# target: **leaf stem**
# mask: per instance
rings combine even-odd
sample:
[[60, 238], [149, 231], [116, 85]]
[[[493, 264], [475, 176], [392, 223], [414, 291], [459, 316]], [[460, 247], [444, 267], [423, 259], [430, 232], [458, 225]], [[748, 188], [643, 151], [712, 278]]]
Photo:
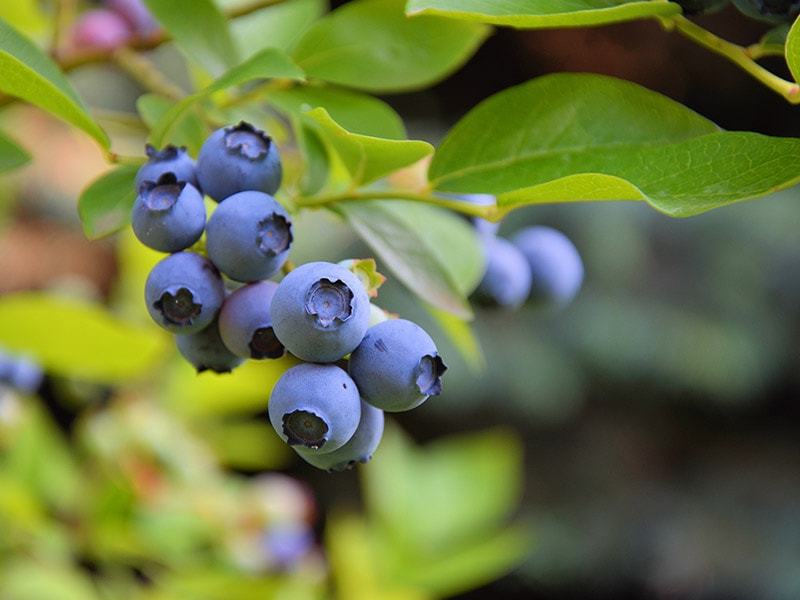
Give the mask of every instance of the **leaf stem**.
[[128, 47], [120, 47], [111, 54], [110, 60], [130, 76], [145, 89], [178, 102], [187, 95], [185, 91], [171, 81], [155, 64], [140, 53]]
[[342, 193], [323, 194], [312, 196], [293, 198], [292, 203], [298, 208], [320, 208], [345, 202], [357, 202], [362, 201], [399, 199], [428, 204], [455, 211], [468, 216], [483, 218], [489, 220], [497, 220], [500, 215], [497, 205], [479, 205], [468, 201], [442, 197], [431, 193], [417, 192], [393, 188], [391, 189], [369, 190], [355, 190]]
[[681, 15], [677, 15], [668, 19], [661, 19], [662, 24], [668, 29], [674, 29], [691, 40], [732, 62], [770, 89], [781, 95], [789, 102], [793, 104], [800, 104], [800, 86], [795, 82], [789, 81], [778, 76], [758, 64], [751, 53], [751, 49], [730, 42], [714, 34]]

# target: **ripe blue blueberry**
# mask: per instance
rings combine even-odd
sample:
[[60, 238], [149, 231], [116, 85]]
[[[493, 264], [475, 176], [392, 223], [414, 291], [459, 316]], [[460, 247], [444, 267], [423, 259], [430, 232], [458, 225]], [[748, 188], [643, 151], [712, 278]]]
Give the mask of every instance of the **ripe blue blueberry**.
[[269, 401], [268, 410], [270, 421], [279, 436], [291, 446], [303, 446], [306, 452], [326, 453], [341, 447], [354, 435], [361, 418], [361, 408], [358, 388], [349, 375], [341, 368], [333, 364], [301, 363], [285, 371], [274, 385]]
[[146, 180], [141, 185], [131, 213], [131, 223], [134, 234], [144, 245], [161, 252], [176, 252], [188, 248], [200, 239], [204, 230], [206, 221], [205, 203], [202, 195], [192, 184], [182, 181], [177, 181], [173, 172], [167, 172], [156, 181]]
[[197, 163], [197, 173], [202, 191], [214, 200], [221, 202], [235, 193], [247, 190], [255, 190], [274, 195], [280, 186], [282, 178], [282, 164], [278, 149], [272, 138], [263, 131], [243, 121], [237, 125], [221, 128], [212, 133], [203, 144], [198, 154]]
[[495, 237], [482, 240], [486, 257], [486, 267], [482, 280], [471, 296], [477, 303], [487, 306], [514, 309], [519, 308], [527, 299], [531, 289], [531, 270], [526, 257], [517, 246], [507, 239], [500, 237]]
[[0, 383], [8, 386], [17, 391], [29, 394], [35, 393], [41, 385], [44, 378], [44, 372], [42, 366], [33, 358], [0, 349]]
[[149, 314], [158, 325], [173, 333], [184, 334], [194, 333], [210, 325], [217, 315], [225, 297], [225, 287], [221, 275], [211, 262], [201, 255], [193, 252], [185, 251], [169, 255], [154, 265], [147, 277], [145, 284], [145, 301]]
[[510, 239], [522, 252], [528, 260], [532, 276], [529, 301], [542, 307], [563, 307], [571, 301], [581, 287], [584, 275], [584, 268], [580, 254], [570, 239], [560, 231], [546, 226], [528, 226], [516, 232]]
[[140, 167], [135, 176], [134, 183], [134, 190], [138, 193], [143, 181], [157, 181], [163, 175], [169, 172], [173, 173], [177, 181], [185, 181], [200, 190], [196, 174], [196, 162], [188, 155], [185, 147], [176, 147], [170, 144], [159, 150], [147, 143], [145, 150], [148, 160]]
[[800, 13], [800, 0], [733, 0], [733, 4], [744, 14], [757, 20], [773, 24], [777, 24], [794, 21]]
[[258, 281], [243, 286], [233, 291], [224, 301], [219, 315], [220, 333], [225, 344], [233, 353], [241, 357], [257, 359], [280, 358], [286, 353], [284, 347], [274, 334], [270, 310], [271, 300], [279, 284], [271, 281]]
[[370, 304], [368, 295], [362, 283], [352, 271], [333, 263], [320, 261], [307, 263], [299, 266], [287, 274], [280, 283], [273, 297], [271, 308], [273, 327], [275, 334], [289, 352], [303, 360], [314, 362], [332, 362], [342, 358], [357, 347], [368, 327], [370, 319]]
[[370, 327], [360, 344], [350, 355], [349, 366], [350, 375], [356, 383], [363, 399], [376, 407], [388, 412], [396, 412], [409, 410], [418, 406], [431, 396], [441, 393], [441, 378], [447, 367], [439, 356], [434, 342], [425, 330], [414, 322], [404, 319], [390, 319]]
[[361, 399], [361, 418], [355, 433], [342, 447], [322, 454], [306, 450], [300, 446], [294, 447], [298, 455], [311, 465], [332, 472], [340, 472], [353, 467], [358, 463], [365, 463], [370, 460], [382, 437], [384, 428], [384, 412]]
[[230, 196], [213, 211], [206, 225], [206, 248], [210, 259], [220, 271], [232, 279], [243, 282], [255, 281], [269, 278], [279, 270], [288, 258], [293, 238], [291, 219], [286, 211], [271, 195], [257, 191], [243, 191]]
[[208, 370], [218, 373], [227, 373], [243, 363], [245, 359], [232, 353], [222, 341], [219, 330], [218, 321], [215, 321], [196, 333], [184, 335], [175, 335], [176, 345], [181, 355], [200, 372]]

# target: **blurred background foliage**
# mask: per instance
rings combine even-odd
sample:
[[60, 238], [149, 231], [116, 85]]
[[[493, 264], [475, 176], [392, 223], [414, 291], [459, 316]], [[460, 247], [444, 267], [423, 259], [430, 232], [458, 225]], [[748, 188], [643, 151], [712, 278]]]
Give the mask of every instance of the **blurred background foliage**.
[[[390, 598], [682, 598], [791, 600], [800, 597], [800, 446], [797, 434], [800, 391], [800, 198], [796, 189], [682, 220], [670, 219], [637, 202], [536, 207], [517, 211], [500, 226], [503, 234], [534, 223], [556, 226], [572, 237], [587, 264], [585, 285], [574, 304], [557, 313], [478, 310], [473, 326], [486, 364], [482, 371], [467, 363], [418, 301], [391, 279], [379, 291], [380, 306], [429, 326], [449, 367], [442, 395], [411, 413], [394, 415], [373, 461], [343, 474], [329, 475], [302, 463], [278, 441], [265, 417], [266, 399], [280, 366], [251, 362], [229, 375], [195, 374], [149, 321], [140, 298], [145, 275], [158, 256], [141, 248], [127, 231], [101, 241], [86, 241], [74, 205], [82, 187], [106, 167], [91, 141], [35, 110], [11, 105], [0, 114], [4, 128], [35, 155], [28, 167], [0, 176], [0, 321], [3, 339], [23, 347], [27, 335], [51, 336], [54, 344], [72, 344], [90, 376], [66, 376], [50, 370], [38, 395], [4, 390], [0, 396], [0, 596], [2, 600], [82, 599]], [[425, 91], [383, 96], [404, 118], [411, 138], [435, 142], [474, 104], [502, 88], [553, 71], [593, 71], [633, 80], [684, 103], [725, 128], [799, 136], [800, 119], [794, 109], [731, 66], [646, 21], [581, 30], [495, 31], [469, 64], [447, 80]], [[87, 65], [71, 76], [121, 153], [142, 153], [142, 128], [127, 118], [141, 90], [114, 67]], [[352, 257], [368, 252], [345, 226], [311, 211], [300, 216], [293, 262]], [[728, 9], [702, 19], [704, 25], [737, 41], [755, 40], [765, 28]], [[153, 363], [150, 376], [106, 385], [96, 371], [147, 359]], [[179, 83], [185, 75], [169, 44], [151, 55]], [[50, 301], [47, 323], [19, 320], [21, 305]], [[113, 320], [92, 338], [80, 323]], [[18, 21], [35, 27], [35, 17], [15, 8]], [[11, 3], [0, 6], [0, 16], [8, 17]]]

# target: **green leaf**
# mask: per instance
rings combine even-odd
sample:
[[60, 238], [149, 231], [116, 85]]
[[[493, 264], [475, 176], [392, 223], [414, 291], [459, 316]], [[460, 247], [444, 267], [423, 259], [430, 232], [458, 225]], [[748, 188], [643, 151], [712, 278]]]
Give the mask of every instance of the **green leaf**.
[[292, 62], [290, 58], [281, 51], [275, 48], [265, 48], [242, 63], [229, 70], [204, 89], [183, 99], [170, 108], [159, 120], [154, 126], [149, 137], [149, 142], [154, 146], [159, 148], [164, 146], [170, 135], [173, 128], [179, 124], [181, 118], [187, 110], [200, 100], [218, 91], [253, 80], [279, 77], [300, 80], [304, 79], [304, 72]]
[[406, 138], [406, 130], [402, 118], [386, 103], [376, 97], [352, 90], [326, 85], [298, 85], [290, 88], [270, 91], [268, 100], [282, 111], [292, 114], [302, 114], [314, 108], [320, 107], [325, 109], [333, 120], [352, 133], [397, 140]]
[[234, 40], [237, 44], [240, 55], [246, 58], [268, 46], [286, 51], [296, 42], [308, 26], [327, 12], [328, 8], [326, 0], [290, 0], [276, 4], [235, 19], [231, 23]]
[[[168, 128], [168, 139], [170, 144], [179, 147], [186, 147], [190, 156], [196, 156], [208, 135], [208, 131], [202, 119], [194, 112], [187, 110], [178, 115], [170, 115], [171, 122]], [[152, 130], [178, 103], [157, 94], [142, 94], [136, 101], [137, 110], [147, 126]], [[162, 143], [155, 147], [162, 148], [167, 144]]]
[[89, 114], [87, 108], [69, 81], [54, 62], [34, 44], [0, 18], [0, 91], [35, 105], [76, 126], [94, 138], [104, 150], [109, 150], [110, 142], [106, 134]]
[[800, 20], [796, 20], [789, 31], [786, 39], [785, 50], [786, 60], [794, 80], [800, 82]]
[[377, 200], [342, 204], [337, 207], [364, 242], [369, 245], [386, 267], [410, 290], [431, 305], [465, 319], [472, 318], [472, 312], [466, 298], [479, 281], [483, 273], [484, 257], [479, 241], [472, 227], [459, 216], [436, 207], [399, 200]]
[[462, 546], [492, 537], [506, 526], [520, 500], [522, 477], [522, 451], [520, 441], [511, 429], [498, 428], [446, 438], [422, 447], [415, 446], [398, 427], [387, 427], [383, 438], [373, 457], [371, 467], [363, 470], [364, 492], [369, 514], [386, 529], [389, 537], [398, 547], [399, 553], [407, 562], [406, 567], [418, 566], [457, 554]]
[[433, 147], [426, 142], [413, 140], [396, 140], [386, 139], [352, 133], [342, 127], [332, 119], [325, 109], [315, 108], [306, 114], [318, 124], [324, 138], [339, 156], [356, 184], [366, 184], [420, 160], [433, 152]]
[[188, 60], [198, 64], [208, 71], [212, 76], [216, 76], [235, 66], [239, 61], [238, 51], [231, 35], [226, 17], [212, 0], [144, 0], [146, 5], [161, 24], [169, 33]]
[[78, 200], [78, 211], [85, 234], [90, 239], [98, 239], [119, 230], [130, 222], [130, 213], [137, 194], [134, 189], [134, 181], [138, 166], [124, 166], [112, 170], [105, 173], [90, 183], [82, 192]]
[[680, 104], [632, 83], [598, 75], [576, 74], [554, 74], [502, 91], [478, 105], [451, 129], [433, 158], [429, 172], [432, 185], [443, 191], [463, 193], [489, 193], [498, 195], [497, 219], [518, 206], [546, 202], [636, 199], [645, 200], [655, 208], [673, 216], [688, 216], [741, 200], [760, 196], [794, 185], [800, 178], [800, 139], [774, 138], [746, 132], [725, 132]]
[[29, 354], [49, 372], [64, 376], [103, 383], [120, 383], [145, 376], [155, 368], [163, 355], [168, 338], [151, 329], [142, 329], [116, 318], [98, 304], [37, 292], [8, 294], [0, 299], [0, 344], [10, 350]]
[[31, 160], [30, 154], [13, 140], [0, 133], [0, 171], [11, 170], [19, 167], [25, 164]]
[[375, 92], [397, 92], [423, 88], [443, 79], [462, 66], [484, 41], [490, 30], [487, 26], [431, 16], [409, 19], [404, 14], [404, 0], [355, 0], [340, 7], [310, 26], [293, 50], [293, 57], [309, 76], [355, 88]]
[[507, 0], [503, 2], [496, 2], [492, 0], [408, 0], [406, 11], [410, 16], [421, 15], [436, 15], [471, 21], [519, 28], [572, 27], [598, 25], [651, 17], [670, 17], [681, 13], [680, 5], [674, 2], [643, 0], [574, 0], [562, 1], [544, 0], [533, 2], [526, 0]]

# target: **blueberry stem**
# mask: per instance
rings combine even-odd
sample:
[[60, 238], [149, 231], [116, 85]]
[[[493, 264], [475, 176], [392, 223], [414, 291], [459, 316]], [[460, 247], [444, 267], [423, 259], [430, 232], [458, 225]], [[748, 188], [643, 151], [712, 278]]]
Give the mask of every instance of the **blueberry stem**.
[[795, 82], [785, 80], [758, 64], [755, 59], [768, 53], [766, 50], [760, 50], [754, 54], [753, 50], [759, 46], [745, 47], [728, 41], [714, 34], [681, 15], [661, 20], [662, 25], [668, 30], [675, 30], [700, 45], [732, 62], [770, 89], [779, 94], [792, 104], [800, 104], [800, 86]]
[[490, 220], [498, 220], [502, 214], [497, 205], [480, 205], [456, 199], [445, 198], [429, 193], [413, 192], [400, 189], [390, 189], [386, 190], [357, 190], [344, 193], [322, 194], [314, 196], [293, 198], [293, 203], [298, 208], [314, 208], [348, 202], [375, 200], [400, 199], [434, 205], [461, 213], [468, 216], [478, 217]]

